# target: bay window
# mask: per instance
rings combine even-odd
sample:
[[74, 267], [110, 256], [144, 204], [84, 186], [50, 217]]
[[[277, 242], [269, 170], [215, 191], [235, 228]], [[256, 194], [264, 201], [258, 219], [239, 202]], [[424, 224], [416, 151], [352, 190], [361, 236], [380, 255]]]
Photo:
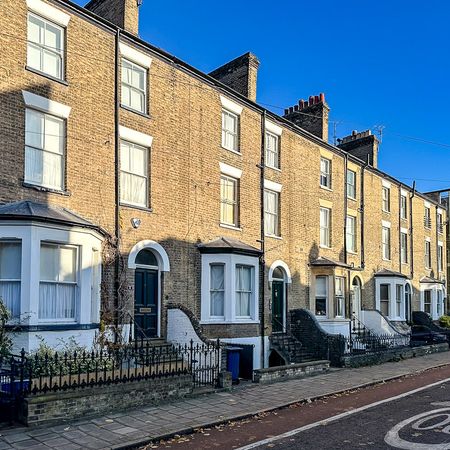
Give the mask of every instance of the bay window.
[[6, 241], [0, 241], [0, 298], [14, 319], [20, 316], [21, 279], [21, 243], [18, 241]]
[[403, 293], [403, 285], [397, 284], [396, 285], [396, 315], [397, 317], [401, 317], [402, 315], [402, 304], [404, 296]]
[[64, 186], [64, 158], [65, 136], [65, 122], [60, 118], [31, 109], [26, 109], [25, 136], [25, 175], [24, 180], [28, 183], [58, 190], [62, 190]]
[[439, 289], [437, 291], [437, 316], [438, 318], [442, 316], [443, 314], [443, 291]]
[[423, 299], [424, 297], [424, 312], [425, 312], [431, 315], [432, 313], [432, 291], [431, 289], [428, 289], [424, 290]]
[[381, 313], [387, 317], [389, 317], [390, 313], [390, 291], [391, 285], [389, 284], [381, 284], [380, 287], [379, 295], [380, 299], [380, 309]]
[[49, 321], [75, 321], [76, 317], [77, 284], [78, 278], [78, 254], [77, 247], [50, 243], [41, 243], [40, 275], [39, 298], [39, 309], [38, 316], [40, 320]]

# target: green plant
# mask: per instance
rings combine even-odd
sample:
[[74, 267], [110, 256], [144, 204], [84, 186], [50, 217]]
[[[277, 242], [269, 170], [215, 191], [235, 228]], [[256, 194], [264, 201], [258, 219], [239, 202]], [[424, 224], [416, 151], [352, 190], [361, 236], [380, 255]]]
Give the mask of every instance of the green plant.
[[439, 320], [440, 325], [445, 328], [450, 328], [450, 316], [446, 315], [444, 315], [440, 317]]
[[11, 351], [13, 343], [9, 333], [7, 332], [6, 327], [7, 322], [11, 319], [12, 316], [11, 313], [4, 303], [0, 297], [0, 356], [6, 356]]

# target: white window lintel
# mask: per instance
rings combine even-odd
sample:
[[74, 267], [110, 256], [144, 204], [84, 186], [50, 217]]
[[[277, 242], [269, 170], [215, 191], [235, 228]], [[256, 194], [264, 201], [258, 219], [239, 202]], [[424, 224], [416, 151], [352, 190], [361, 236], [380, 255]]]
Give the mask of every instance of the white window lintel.
[[220, 98], [222, 106], [227, 110], [235, 114], [240, 115], [241, 115], [243, 108], [242, 106], [236, 103], [221, 95]]
[[389, 189], [391, 188], [391, 183], [388, 181], [384, 179], [382, 181], [382, 186]]
[[424, 207], [427, 208], [431, 208], [431, 203], [427, 201], [424, 201]]
[[444, 243], [443, 245], [443, 241], [438, 241], [438, 246], [439, 246], [443, 247]]
[[401, 227], [400, 229], [401, 233], [406, 234], [410, 233], [409, 232], [407, 228], [405, 228]]
[[425, 238], [426, 243], [427, 242], [431, 242], [431, 238], [427, 236]]
[[382, 221], [382, 226], [386, 228], [391, 228], [391, 222], [383, 220]]
[[133, 130], [123, 126], [119, 126], [119, 134], [120, 138], [126, 141], [146, 147], [150, 148], [152, 145], [153, 137], [149, 135]]
[[66, 119], [69, 117], [71, 111], [71, 107], [32, 93], [24, 90], [22, 90], [23, 98], [26, 106]]
[[282, 131], [283, 131], [282, 127], [279, 126], [274, 123], [267, 120], [265, 122], [265, 130], [275, 135], [280, 136], [282, 135]]
[[278, 183], [268, 180], [265, 179], [264, 182], [264, 188], [266, 189], [280, 193], [282, 189], [282, 185]]
[[407, 193], [409, 192], [403, 189], [401, 189], [401, 196], [403, 196], [407, 198], [408, 198], [409, 193]]
[[222, 174], [227, 175], [233, 178], [240, 179], [242, 175], [242, 170], [239, 169], [224, 163], [220, 162], [219, 164], [220, 166], [220, 170]]
[[147, 69], [149, 69], [151, 65], [152, 59], [147, 55], [121, 42], [119, 45], [121, 56]]
[[27, 0], [26, 2], [29, 10], [38, 14], [47, 19], [64, 27], [68, 27], [67, 26], [70, 20], [70, 15], [65, 13], [59, 9], [41, 0]]

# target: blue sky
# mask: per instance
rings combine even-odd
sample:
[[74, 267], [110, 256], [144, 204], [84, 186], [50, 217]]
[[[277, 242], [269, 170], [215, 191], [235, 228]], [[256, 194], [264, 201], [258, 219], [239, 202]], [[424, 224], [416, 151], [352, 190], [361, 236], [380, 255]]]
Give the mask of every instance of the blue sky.
[[[379, 157], [379, 168], [409, 184], [415, 179], [421, 191], [450, 187], [450, 133], [448, 109], [450, 105], [449, 74], [450, 70], [450, 29], [448, 22], [450, 3], [443, 0], [425, 2], [417, 0], [314, 0], [304, 1], [230, 0], [224, 2], [182, 0], [145, 0], [141, 10], [140, 36], [144, 39], [206, 72], [248, 51], [255, 53], [261, 61], [258, 84], [258, 102], [282, 115], [282, 108], [294, 105], [299, 99], [324, 92], [331, 108], [330, 119], [338, 122], [337, 135], [342, 137], [354, 129], [361, 130], [380, 125], [385, 126]], [[406, 137], [421, 139], [448, 145], [434, 145]], [[81, 6], [87, 1], [76, 0]]]

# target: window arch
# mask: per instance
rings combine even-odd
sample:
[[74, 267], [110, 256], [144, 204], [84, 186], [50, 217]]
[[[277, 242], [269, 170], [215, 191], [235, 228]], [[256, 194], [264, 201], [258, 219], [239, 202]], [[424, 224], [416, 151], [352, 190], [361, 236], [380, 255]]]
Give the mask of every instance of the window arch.
[[[275, 279], [283, 279], [287, 284], [291, 284], [292, 282], [291, 273], [288, 266], [284, 261], [280, 260], [275, 260], [277, 261], [274, 261], [269, 270], [268, 279], [269, 282], [271, 282]], [[280, 278], [279, 276], [280, 274], [284, 275]]]
[[145, 240], [141, 241], [134, 246], [130, 252], [128, 259], [128, 267], [131, 269], [135, 269], [137, 264], [140, 264], [137, 260], [139, 253], [144, 249], [151, 251], [157, 261], [157, 265], [162, 272], [170, 272], [170, 263], [168, 255], [164, 248], [161, 245], [154, 241], [149, 240]]

